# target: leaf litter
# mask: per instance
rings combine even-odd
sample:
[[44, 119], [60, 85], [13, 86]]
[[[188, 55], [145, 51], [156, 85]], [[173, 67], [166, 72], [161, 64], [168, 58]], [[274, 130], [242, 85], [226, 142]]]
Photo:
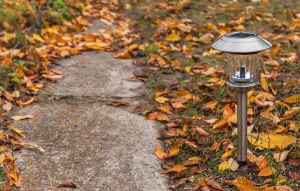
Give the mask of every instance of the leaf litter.
[[[229, 1], [217, 1], [219, 2], [186, 0], [182, 1], [148, 2], [142, 0], [138, 2], [99, 1], [98, 4], [70, 0], [65, 3], [75, 3], [75, 7], [69, 8], [58, 23], [37, 20], [40, 27], [37, 34], [32, 32], [32, 28], [28, 27], [29, 19], [23, 15], [32, 12], [40, 14], [30, 2], [24, 1], [24, 13], [16, 14], [20, 21], [19, 25], [26, 43], [15, 40], [20, 32], [14, 32], [16, 23], [3, 22], [4, 31], [0, 36], [0, 40], [3, 44], [0, 48], [1, 64], [10, 70], [8, 82], [9, 88], [3, 90], [2, 98], [7, 102], [1, 107], [8, 112], [13, 107], [23, 107], [39, 101], [35, 94], [48, 83], [54, 83], [65, 75], [50, 68], [57, 64], [54, 60], [67, 57], [91, 50], [100, 50], [116, 53], [115, 59], [141, 58], [133, 63], [145, 67], [145, 73], [129, 76], [146, 82], [153, 91], [153, 108], [138, 106], [134, 112], [140, 112], [149, 120], [159, 120], [166, 124], [159, 137], [164, 143], [163, 147], [158, 146], [155, 153], [167, 169], [161, 172], [170, 175], [175, 185], [170, 187], [176, 189], [189, 182], [192, 190], [222, 190], [233, 185], [240, 190], [260, 190], [255, 182], [249, 180], [260, 181], [256, 176], [274, 178], [271, 182], [266, 180], [263, 184], [264, 190], [292, 190], [293, 182], [283, 186], [276, 183], [286, 183], [277, 169], [285, 162], [285, 166], [300, 166], [298, 145], [299, 109], [299, 62], [297, 53], [300, 36], [298, 32], [300, 15], [299, 10], [285, 4], [284, 9], [269, 0]], [[236, 163], [237, 149], [236, 139], [237, 113], [236, 97], [232, 89], [224, 84], [228, 77], [225, 71], [226, 60], [224, 53], [210, 49], [209, 44], [221, 35], [237, 30], [250, 30], [258, 33], [275, 43], [272, 48], [259, 54], [259, 61], [263, 68], [258, 70], [261, 82], [248, 95], [248, 133], [249, 147], [247, 168], [245, 172], [239, 171]], [[99, 19], [107, 25], [115, 24], [118, 28], [113, 30], [102, 29], [100, 34], [90, 34], [78, 33], [86, 30], [91, 24], [91, 18]], [[37, 148], [43, 152], [41, 147], [33, 143], [22, 142], [18, 137], [2, 132], [2, 141], [9, 145], [17, 140], [17, 145]], [[14, 165], [8, 172], [10, 184], [21, 187], [23, 180]], [[14, 164], [14, 159], [4, 152], [2, 163]], [[49, 5], [44, 1], [37, 1], [38, 9], [47, 10]], [[31, 114], [23, 116], [10, 116], [11, 119], [18, 120], [34, 118]], [[5, 1], [5, 6], [10, 8], [18, 5], [19, 1]], [[23, 132], [7, 125], [7, 128], [22, 136]], [[109, 103], [116, 106], [128, 103], [116, 101]], [[240, 177], [228, 175], [230, 171], [236, 171]], [[6, 115], [2, 112], [0, 120], [2, 124]], [[289, 176], [296, 179], [297, 175], [291, 172]], [[59, 14], [56, 10], [52, 9], [52, 15]], [[207, 176], [216, 176], [213, 180]], [[288, 50], [282, 48], [288, 45]], [[44, 14], [41, 18], [46, 18]]]

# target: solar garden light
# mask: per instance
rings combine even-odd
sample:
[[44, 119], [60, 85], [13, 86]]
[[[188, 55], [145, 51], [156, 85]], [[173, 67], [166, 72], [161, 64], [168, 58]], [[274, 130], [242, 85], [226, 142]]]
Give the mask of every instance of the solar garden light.
[[237, 94], [237, 112], [238, 118], [237, 122], [238, 126], [238, 162], [241, 167], [247, 164], [247, 92], [250, 91], [251, 87], [257, 85], [259, 81], [255, 71], [257, 63], [257, 55], [260, 51], [271, 48], [273, 44], [258, 34], [250, 32], [238, 31], [225, 34], [217, 40], [213, 42], [210, 46], [214, 49], [225, 52], [227, 56], [228, 74], [229, 78], [226, 82], [229, 86], [233, 87]]

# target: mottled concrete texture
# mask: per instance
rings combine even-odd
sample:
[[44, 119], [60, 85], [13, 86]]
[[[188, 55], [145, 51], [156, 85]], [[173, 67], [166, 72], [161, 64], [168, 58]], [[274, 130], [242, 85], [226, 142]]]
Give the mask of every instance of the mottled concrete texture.
[[77, 185], [81, 190], [98, 190], [131, 191], [135, 190], [148, 191], [154, 191], [167, 190], [165, 182], [165, 177], [159, 172], [160, 168], [160, 163], [154, 154], [158, 142], [156, 141], [158, 122], [145, 120], [144, 118], [113, 107], [104, 105], [100, 106], [96, 104], [88, 105], [70, 105], [62, 103], [55, 106], [46, 104], [36, 104], [23, 109], [17, 114], [24, 114], [29, 113], [35, 115], [37, 118], [33, 120], [25, 120], [17, 124], [16, 128], [24, 131], [27, 137], [27, 141], [31, 141], [36, 143], [43, 147], [46, 151], [45, 155], [35, 149], [22, 149], [14, 154], [18, 158], [17, 163], [21, 170], [25, 180], [25, 185], [22, 190], [51, 190], [49, 178], [43, 169], [51, 175], [53, 187], [65, 181], [70, 181]]

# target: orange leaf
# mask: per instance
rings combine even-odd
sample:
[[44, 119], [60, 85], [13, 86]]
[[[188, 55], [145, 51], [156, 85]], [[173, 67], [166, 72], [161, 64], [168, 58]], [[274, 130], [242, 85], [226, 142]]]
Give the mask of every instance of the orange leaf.
[[258, 174], [258, 176], [271, 176], [272, 174], [276, 174], [274, 173], [276, 172], [274, 168], [269, 166], [270, 167], [267, 167], [261, 170]]
[[128, 51], [126, 51], [124, 52], [118, 53], [118, 54], [114, 56], [114, 58], [121, 59], [132, 59], [132, 57]]
[[265, 64], [273, 66], [277, 66], [278, 68], [279, 64], [276, 60], [269, 60], [263, 63], [265, 63]]
[[155, 100], [160, 103], [164, 103], [168, 101], [169, 101], [169, 99], [161, 96], [162, 97], [156, 97]]
[[168, 41], [174, 41], [172, 42], [179, 41], [181, 39], [180, 36], [179, 36], [175, 34], [171, 34], [167, 36], [166, 39]]
[[213, 83], [218, 81], [219, 79], [219, 78], [215, 76], [215, 77], [210, 78], [208, 81], [209, 82], [213, 82]]
[[176, 103], [172, 103], [172, 107], [176, 109], [182, 108], [186, 108], [186, 106], [179, 102], [174, 102]]
[[178, 165], [168, 170], [164, 171], [161, 172], [164, 174], [171, 172], [180, 172], [180, 171], [188, 169], [188, 167], [184, 167], [183, 165]]
[[161, 146], [157, 146], [155, 154], [158, 158], [163, 159], [167, 154], [159, 147]]
[[261, 189], [259, 188], [255, 188], [246, 177], [241, 177], [239, 178], [238, 178], [232, 181], [232, 182], [239, 190], [244, 191], [258, 191]]
[[266, 80], [262, 75], [261, 77], [261, 81], [260, 79], [261, 85], [266, 92], [269, 92], [268, 85]]
[[162, 107], [157, 108], [159, 109], [166, 112], [166, 113], [171, 114], [172, 114], [172, 113], [168, 107], [164, 106]]
[[171, 157], [177, 155], [179, 153], [180, 149], [176, 147], [171, 147], [173, 148], [170, 148], [166, 157], [165, 158]]
[[170, 121], [168, 117], [166, 115], [162, 114], [158, 114], [157, 117], [158, 120], [161, 121], [165, 121], [169, 122]]

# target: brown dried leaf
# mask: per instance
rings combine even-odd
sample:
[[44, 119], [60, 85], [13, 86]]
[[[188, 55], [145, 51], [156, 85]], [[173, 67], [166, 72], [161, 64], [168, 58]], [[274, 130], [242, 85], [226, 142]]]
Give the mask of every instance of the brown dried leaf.
[[78, 187], [76, 185], [69, 181], [67, 181], [57, 186], [58, 188], [61, 187], [75, 188]]

